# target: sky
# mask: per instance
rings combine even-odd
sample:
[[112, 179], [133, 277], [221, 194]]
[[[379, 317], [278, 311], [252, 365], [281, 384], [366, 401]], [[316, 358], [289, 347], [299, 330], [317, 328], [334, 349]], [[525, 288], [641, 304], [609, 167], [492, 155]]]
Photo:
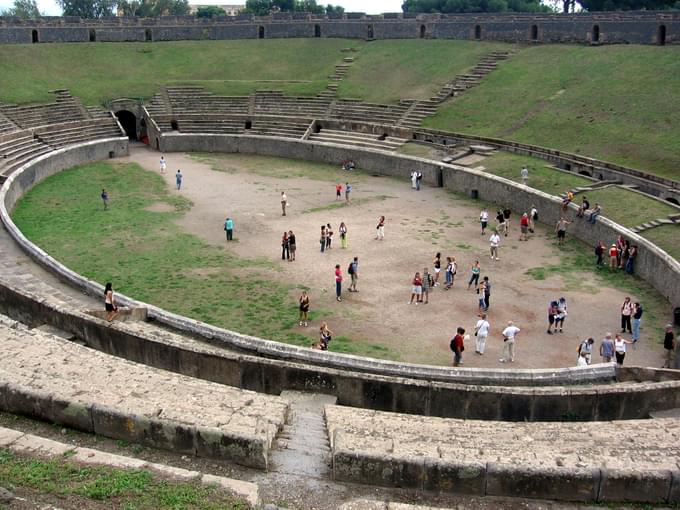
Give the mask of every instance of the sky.
[[[401, 8], [402, 0], [318, 0], [316, 2], [324, 5], [330, 3], [343, 6], [347, 12], [365, 12], [369, 14], [377, 14], [387, 12], [400, 12]], [[53, 16], [57, 16], [61, 14], [61, 10], [54, 0], [37, 0], [38, 7], [42, 14]], [[205, 4], [236, 4], [245, 3], [245, 0], [190, 0], [190, 3]], [[0, 11], [12, 6], [14, 0], [0, 0]]]

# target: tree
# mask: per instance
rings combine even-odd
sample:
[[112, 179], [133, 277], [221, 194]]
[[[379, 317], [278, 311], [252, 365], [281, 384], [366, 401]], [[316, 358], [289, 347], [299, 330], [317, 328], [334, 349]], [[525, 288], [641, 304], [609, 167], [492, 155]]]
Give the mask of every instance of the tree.
[[333, 6], [332, 4], [328, 4], [326, 7], [326, 13], [327, 15], [336, 14], [343, 14], [345, 11], [344, 7], [337, 5], [339, 6]]
[[116, 0], [57, 0], [58, 5], [62, 8], [63, 14], [65, 16], [78, 16], [82, 18], [97, 18], [113, 16], [113, 9], [116, 4]]
[[550, 7], [544, 5], [538, 0], [405, 0], [402, 6], [403, 12], [420, 13], [454, 13], [477, 12], [503, 12], [507, 11], [520, 12], [551, 12]]
[[167, 15], [187, 15], [191, 11], [187, 0], [123, 0], [118, 3], [118, 10], [125, 16], [152, 17]]
[[24, 19], [36, 19], [41, 17], [41, 14], [38, 8], [35, 0], [14, 0], [13, 7], [1, 12], [2, 16], [7, 16], [18, 17]]
[[308, 12], [316, 14], [333, 13], [340, 13], [344, 12], [343, 7], [330, 5], [325, 7], [318, 4], [316, 0], [247, 0], [243, 12], [257, 15], [258, 16], [265, 16], [273, 12]]
[[222, 8], [215, 5], [209, 6], [203, 6], [198, 8], [195, 15], [199, 18], [212, 18], [220, 16], [225, 16], [227, 15], [226, 11]]

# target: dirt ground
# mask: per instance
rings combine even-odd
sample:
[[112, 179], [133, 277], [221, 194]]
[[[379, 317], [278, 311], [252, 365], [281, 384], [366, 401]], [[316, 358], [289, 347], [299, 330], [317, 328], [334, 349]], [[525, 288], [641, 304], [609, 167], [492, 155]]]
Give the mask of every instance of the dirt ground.
[[[581, 339], [594, 336], [596, 350], [605, 331], [618, 332], [619, 307], [626, 293], [599, 283], [592, 274], [577, 274], [567, 287], [560, 275], [537, 281], [524, 273], [531, 268], [556, 264], [560, 256], [551, 232], [538, 225], [536, 234], [527, 242], [518, 241], [518, 218], [513, 215], [510, 235], [502, 239], [499, 262], [489, 259], [488, 235], [480, 235], [478, 206], [438, 188], [423, 187], [420, 191], [411, 190], [410, 182], [358, 173], [351, 174], [329, 166], [329, 180], [264, 175], [248, 170], [243, 154], [227, 159], [231, 172], [215, 171], [210, 165], [183, 154], [167, 154], [168, 170], [164, 177], [175, 194], [174, 172], [179, 167], [185, 175], [181, 193], [195, 204], [179, 223], [188, 232], [243, 257], [265, 257], [277, 262], [281, 270], [270, 275], [274, 279], [310, 287], [311, 308], [332, 311], [309, 326], [310, 341], [316, 338], [320, 320], [326, 320], [334, 334], [386, 346], [403, 361], [443, 365], [450, 364], [449, 342], [459, 325], [471, 333], [463, 359], [465, 367], [504, 367], [498, 362], [502, 351], [501, 331], [510, 319], [522, 330], [516, 341], [516, 362], [508, 368], [570, 367], [576, 365], [576, 351]], [[459, 269], [454, 286], [449, 292], [438, 286], [431, 292], [429, 305], [408, 305], [414, 272], [431, 269], [435, 252], [456, 257]], [[473, 328], [477, 320], [478, 302], [475, 290], [466, 290], [471, 265], [477, 258], [493, 285], [488, 321], [492, 324], [485, 355], [475, 355]], [[662, 366], [662, 347], [657, 338], [647, 336], [643, 319], [640, 345], [634, 350], [629, 346], [626, 365]], [[570, 309], [563, 334], [546, 335], [548, 302], [561, 296], [566, 297]], [[159, 153], [144, 147], [134, 147], [127, 159], [157, 173]], [[297, 237], [297, 261], [281, 261], [280, 239], [283, 232], [292, 229]], [[353, 204], [329, 209], [336, 201], [333, 177], [339, 182], [351, 181]], [[348, 293], [347, 266], [354, 256], [359, 256], [359, 293]], [[332, 250], [320, 254], [318, 239], [321, 225], [331, 224], [335, 234]], [[340, 264], [345, 278], [342, 302], [335, 302], [334, 264]], [[227, 244], [223, 227], [226, 216], [234, 218], [236, 242]], [[341, 220], [348, 226], [349, 249], [342, 250], [337, 232]], [[386, 215], [385, 241], [374, 240], [378, 216]], [[280, 192], [285, 190], [290, 204], [287, 216], [281, 215]], [[281, 159], [282, 176], [296, 162]]]

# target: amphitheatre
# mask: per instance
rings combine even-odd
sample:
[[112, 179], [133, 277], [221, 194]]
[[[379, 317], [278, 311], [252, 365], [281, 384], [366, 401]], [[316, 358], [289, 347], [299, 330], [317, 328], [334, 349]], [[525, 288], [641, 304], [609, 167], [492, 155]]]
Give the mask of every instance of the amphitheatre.
[[[0, 487], [10, 484], [18, 497], [64, 508], [124, 508], [125, 495], [94, 503], [69, 487], [46, 490], [8, 477], [23, 458], [108, 466], [199, 487], [223, 488], [217, 508], [515, 508], [576, 508], [581, 504], [680, 505], [680, 365], [664, 369], [664, 325], [680, 326], [680, 123], [680, 13], [642, 11], [625, 13], [456, 15], [348, 14], [319, 17], [304, 13], [197, 20], [191, 17], [20, 20], [0, 17], [0, 339]], [[449, 342], [459, 325], [473, 333], [479, 300], [467, 283], [475, 259], [493, 283], [486, 354], [475, 355], [472, 333], [460, 366], [452, 367]], [[602, 363], [597, 351], [605, 332], [620, 332], [620, 304], [627, 295], [644, 305], [640, 343], [629, 345], [624, 364]], [[458, 270], [452, 290], [431, 289], [428, 305], [408, 305], [414, 272], [432, 267], [435, 252], [457, 257]], [[633, 274], [596, 267], [593, 248], [599, 240], [610, 246], [620, 235], [638, 247]], [[510, 235], [501, 239], [499, 261], [488, 256], [496, 209], [512, 209]], [[548, 302], [564, 295], [570, 305], [563, 333], [546, 334]], [[516, 362], [502, 365], [502, 331], [509, 320], [519, 325]], [[121, 313], [109, 323], [103, 308], [104, 283], [112, 281]], [[519, 216], [536, 206], [540, 216], [527, 242], [519, 241]], [[591, 366], [576, 368], [576, 349], [590, 335], [596, 340]], [[594, 224], [576, 215], [583, 196], [604, 206]], [[296, 232], [297, 260], [281, 261], [281, 233]], [[298, 325], [297, 302], [303, 289], [312, 301], [309, 328]], [[312, 349], [322, 321], [334, 332], [328, 351]], [[330, 222], [335, 233], [332, 249], [319, 253], [319, 227]], [[359, 256], [358, 293], [348, 293], [347, 264]], [[563, 215], [569, 219], [566, 244], [558, 247], [553, 226]], [[342, 302], [335, 301], [333, 270], [338, 263], [345, 276]], [[335, 197], [335, 185], [352, 184], [351, 201]], [[226, 217], [235, 219], [234, 242], [227, 242], [223, 228]], [[480, 236], [479, 213], [487, 207], [491, 230]], [[375, 240], [377, 218], [386, 216], [385, 241]], [[339, 222], [348, 226], [348, 248], [340, 248]], [[413, 171], [423, 174], [420, 191], [410, 188]], [[562, 206], [566, 191], [575, 193], [574, 203]], [[527, 185], [519, 177], [523, 165], [530, 169]], [[176, 189], [175, 171], [183, 173], [182, 189]], [[109, 193], [108, 209], [99, 197], [103, 188]], [[349, 172], [340, 166], [349, 159], [357, 166]], [[290, 203], [281, 215], [280, 192]], [[187, 502], [166, 508], [200, 508]], [[168, 170], [158, 172], [161, 154]]]

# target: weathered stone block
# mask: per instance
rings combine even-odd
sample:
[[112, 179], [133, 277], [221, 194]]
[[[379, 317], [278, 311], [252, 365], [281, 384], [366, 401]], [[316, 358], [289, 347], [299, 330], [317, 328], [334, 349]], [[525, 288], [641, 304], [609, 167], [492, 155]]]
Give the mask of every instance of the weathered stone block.
[[427, 458], [424, 464], [425, 475], [424, 484], [424, 490], [461, 494], [485, 495], [486, 477], [486, 466], [483, 462], [475, 463], [460, 463], [437, 459], [431, 459]]
[[421, 488], [425, 477], [424, 468], [424, 459], [420, 457], [411, 457], [407, 458], [380, 456], [371, 454], [337, 450], [333, 453], [333, 475], [335, 480], [349, 482], [391, 487], [414, 488]]
[[598, 501], [623, 501], [661, 503], [666, 501], [672, 487], [672, 471], [664, 470], [655, 471], [649, 470], [619, 469], [603, 469]]

